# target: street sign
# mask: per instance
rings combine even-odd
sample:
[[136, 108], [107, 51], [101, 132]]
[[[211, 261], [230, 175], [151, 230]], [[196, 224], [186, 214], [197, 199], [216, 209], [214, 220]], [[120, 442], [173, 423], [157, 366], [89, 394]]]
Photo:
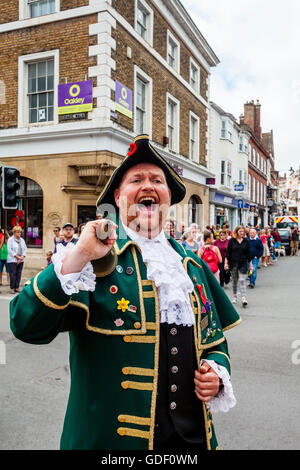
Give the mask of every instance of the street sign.
[[238, 208], [240, 209], [244, 208], [244, 201], [241, 199], [239, 199], [238, 202]]
[[235, 185], [234, 186], [234, 191], [244, 191], [244, 184], [237, 184]]

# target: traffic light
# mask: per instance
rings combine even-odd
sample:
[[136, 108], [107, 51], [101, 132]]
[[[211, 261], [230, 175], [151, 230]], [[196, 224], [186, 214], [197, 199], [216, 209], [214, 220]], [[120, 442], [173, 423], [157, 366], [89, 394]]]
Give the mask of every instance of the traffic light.
[[18, 178], [20, 174], [17, 168], [8, 166], [2, 166], [2, 209], [17, 209], [17, 191], [21, 188], [18, 182]]

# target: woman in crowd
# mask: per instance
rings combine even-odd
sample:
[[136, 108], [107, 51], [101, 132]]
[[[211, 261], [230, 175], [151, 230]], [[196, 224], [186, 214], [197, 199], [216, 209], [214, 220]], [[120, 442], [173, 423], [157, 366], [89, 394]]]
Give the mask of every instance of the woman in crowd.
[[222, 257], [219, 248], [216, 246], [214, 246], [214, 237], [212, 233], [208, 230], [204, 232], [204, 244], [198, 251], [197, 255], [207, 263], [210, 269], [215, 276], [219, 283], [220, 282], [220, 278], [219, 274], [220, 272], [219, 268], [219, 264], [222, 263]]
[[231, 269], [230, 270], [232, 276], [233, 292], [233, 303], [237, 303], [237, 295], [238, 283], [242, 297], [242, 305], [245, 307], [248, 303], [246, 297], [246, 282], [248, 275], [248, 262], [251, 272], [253, 269], [253, 264], [252, 266], [250, 247], [249, 242], [245, 236], [245, 231], [243, 227], [239, 226], [234, 229], [233, 237], [229, 239], [224, 265], [225, 270]]
[[270, 265], [270, 252], [267, 240], [268, 239], [270, 235], [267, 233], [265, 229], [262, 229], [260, 233], [260, 237], [263, 244], [264, 250], [262, 258], [262, 265], [266, 268], [269, 263]]
[[14, 294], [19, 291], [20, 280], [25, 258], [27, 249], [25, 242], [23, 238], [21, 238], [22, 230], [21, 226], [15, 226], [13, 229], [13, 236], [8, 239], [7, 244], [8, 255], [7, 260], [7, 264], [10, 276], [10, 285], [11, 293]]
[[220, 275], [220, 285], [224, 288], [224, 284], [228, 284], [230, 280], [230, 272], [229, 270], [225, 271], [224, 266], [224, 265], [226, 254], [227, 249], [229, 241], [228, 236], [226, 230], [223, 230], [219, 232], [219, 239], [215, 240], [214, 245], [219, 249], [222, 259], [222, 263], [221, 261], [219, 265]]
[[181, 244], [185, 249], [186, 250], [190, 250], [194, 252], [196, 254], [199, 248], [199, 247], [198, 243], [195, 241], [196, 233], [196, 229], [193, 227], [191, 227], [183, 234], [182, 239], [183, 240]]
[[8, 254], [7, 249], [7, 242], [9, 238], [9, 235], [6, 229], [2, 235], [0, 242], [0, 250], [1, 248], [0, 256], [0, 285], [4, 284], [3, 283], [3, 279], [2, 279], [4, 267], [5, 265], [7, 280], [6, 284], [9, 285], [10, 282], [8, 269], [7, 266], [7, 258]]

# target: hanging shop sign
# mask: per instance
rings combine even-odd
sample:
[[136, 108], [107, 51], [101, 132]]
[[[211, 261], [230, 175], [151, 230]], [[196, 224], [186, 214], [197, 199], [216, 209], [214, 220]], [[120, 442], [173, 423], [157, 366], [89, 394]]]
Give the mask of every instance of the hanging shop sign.
[[82, 113], [92, 111], [93, 107], [92, 98], [92, 80], [78, 82], [58, 85], [58, 114], [61, 115], [67, 114]]
[[116, 111], [117, 111], [132, 119], [133, 116], [132, 111], [132, 90], [128, 88], [124, 85], [118, 81], [116, 79], [115, 83], [116, 87], [115, 92], [115, 107]]

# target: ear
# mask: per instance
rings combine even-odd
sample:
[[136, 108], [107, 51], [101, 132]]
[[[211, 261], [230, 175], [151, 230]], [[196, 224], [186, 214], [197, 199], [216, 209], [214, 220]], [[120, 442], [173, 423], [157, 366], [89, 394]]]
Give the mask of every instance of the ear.
[[117, 207], [119, 208], [119, 207], [120, 191], [119, 188], [115, 189], [114, 194], [115, 202]]

